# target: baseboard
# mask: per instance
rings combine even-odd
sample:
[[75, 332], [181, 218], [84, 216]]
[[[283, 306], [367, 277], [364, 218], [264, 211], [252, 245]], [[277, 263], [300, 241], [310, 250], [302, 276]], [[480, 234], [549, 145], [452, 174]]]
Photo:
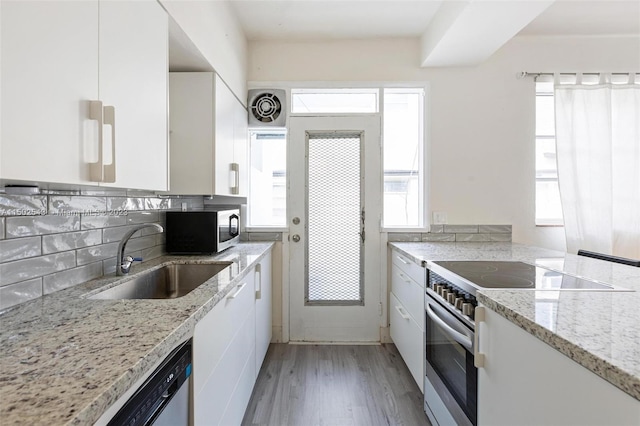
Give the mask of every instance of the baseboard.
[[289, 341], [289, 344], [294, 345], [380, 345], [380, 342], [368, 342], [356, 341], [352, 342], [336, 341], [320, 341], [316, 342], [296, 341]]
[[393, 340], [391, 339], [390, 332], [390, 328], [388, 327], [380, 327], [380, 342], [385, 344], [389, 343], [393, 343]]
[[287, 343], [283, 341], [283, 335], [282, 326], [272, 326], [272, 334], [271, 343]]

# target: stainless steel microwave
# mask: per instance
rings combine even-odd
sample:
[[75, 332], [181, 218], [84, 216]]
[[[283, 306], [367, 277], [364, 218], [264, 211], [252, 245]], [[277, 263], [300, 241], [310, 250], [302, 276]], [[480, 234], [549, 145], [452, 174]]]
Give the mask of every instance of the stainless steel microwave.
[[210, 254], [217, 253], [234, 245], [239, 241], [240, 225], [239, 209], [226, 210], [184, 211], [171, 211], [166, 213], [166, 252], [172, 254]]

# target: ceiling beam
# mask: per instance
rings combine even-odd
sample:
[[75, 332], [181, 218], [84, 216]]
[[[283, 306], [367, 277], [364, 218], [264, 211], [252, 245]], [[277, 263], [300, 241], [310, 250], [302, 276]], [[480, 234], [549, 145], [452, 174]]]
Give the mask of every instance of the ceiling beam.
[[444, 1], [421, 38], [421, 66], [426, 67], [467, 66], [476, 65], [483, 62], [551, 5], [555, 0], [498, 1], [493, 0], [471, 0], [467, 1]]

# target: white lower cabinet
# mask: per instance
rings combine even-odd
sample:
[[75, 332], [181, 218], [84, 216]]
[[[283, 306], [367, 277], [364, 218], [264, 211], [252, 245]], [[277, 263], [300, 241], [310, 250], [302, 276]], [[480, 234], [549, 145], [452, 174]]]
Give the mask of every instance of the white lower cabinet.
[[425, 269], [396, 251], [391, 250], [391, 289], [389, 310], [390, 314], [390, 335], [404, 361], [421, 391], [424, 391], [425, 337], [425, 320], [424, 301]]
[[256, 314], [255, 318], [256, 338], [255, 377], [258, 375], [270, 343], [272, 335], [272, 291], [271, 269], [272, 256], [269, 252], [256, 267], [254, 275], [255, 291], [255, 296], [256, 302], [255, 304]]
[[480, 324], [480, 351], [485, 354], [484, 368], [478, 368], [478, 425], [640, 425], [640, 401], [632, 397], [488, 308], [485, 308], [485, 321]]
[[269, 344], [271, 336], [271, 254], [269, 253], [261, 262], [251, 269], [230, 293], [222, 300], [201, 320], [196, 325], [193, 338], [193, 391], [194, 425], [200, 426], [213, 425], [235, 425], [240, 424], [251, 396], [258, 372]]

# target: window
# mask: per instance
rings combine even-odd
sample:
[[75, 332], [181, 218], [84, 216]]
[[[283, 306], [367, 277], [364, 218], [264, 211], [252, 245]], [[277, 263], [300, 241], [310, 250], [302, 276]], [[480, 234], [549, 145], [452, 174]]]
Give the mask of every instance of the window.
[[291, 113], [374, 113], [378, 112], [378, 97], [379, 89], [292, 89], [291, 94]]
[[536, 184], [536, 208], [535, 217], [536, 225], [563, 225], [563, 220], [559, 189], [556, 157], [554, 91], [552, 78], [546, 79], [542, 76], [536, 80], [536, 158], [535, 166], [536, 170], [535, 180]]
[[250, 132], [250, 180], [248, 202], [248, 227], [286, 227], [286, 133], [282, 131], [272, 131], [262, 130]]
[[423, 124], [424, 114], [424, 88], [412, 88], [410, 89], [384, 89], [384, 103], [383, 120], [384, 124], [383, 143], [383, 222], [385, 228], [420, 227], [424, 226], [424, 183], [423, 174], [424, 140]]

